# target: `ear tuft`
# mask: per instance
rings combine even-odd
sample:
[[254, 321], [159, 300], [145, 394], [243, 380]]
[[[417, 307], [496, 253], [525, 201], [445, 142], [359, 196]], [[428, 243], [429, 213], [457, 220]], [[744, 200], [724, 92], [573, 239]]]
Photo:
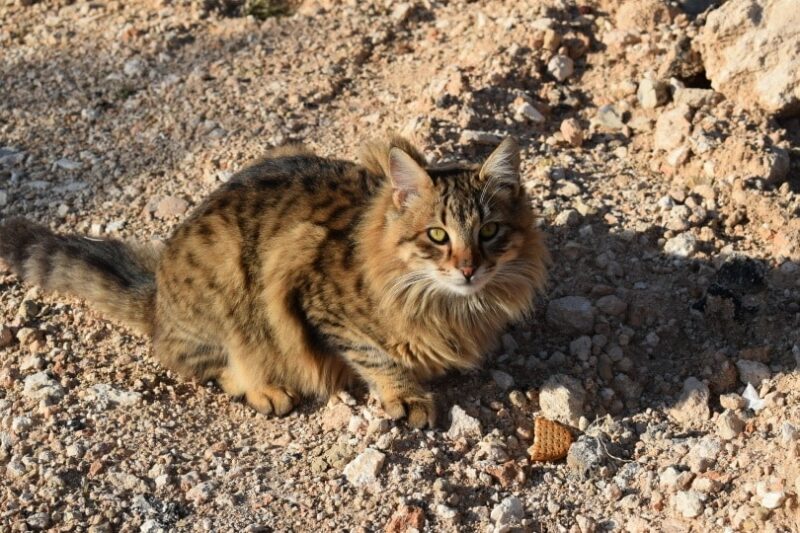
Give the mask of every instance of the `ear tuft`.
[[506, 137], [487, 159], [481, 168], [479, 176], [483, 179], [493, 178], [504, 182], [511, 182], [515, 184], [519, 184], [520, 164], [520, 149], [518, 144], [513, 137]]
[[409, 197], [419, 194], [422, 189], [430, 187], [431, 180], [427, 173], [417, 162], [413, 157], [398, 147], [393, 147], [389, 152], [389, 164], [388, 172], [394, 191], [395, 202], [399, 208], [406, 202]]

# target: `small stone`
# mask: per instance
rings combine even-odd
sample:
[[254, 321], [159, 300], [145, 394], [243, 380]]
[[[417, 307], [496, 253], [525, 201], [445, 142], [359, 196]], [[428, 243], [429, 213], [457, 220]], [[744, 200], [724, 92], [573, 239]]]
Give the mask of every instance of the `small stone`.
[[704, 505], [701, 496], [701, 494], [696, 491], [691, 490], [687, 491], [681, 491], [677, 493], [675, 500], [675, 505], [676, 509], [684, 518], [694, 518], [703, 513]]
[[664, 469], [659, 475], [659, 486], [669, 489], [673, 489], [677, 487], [679, 477], [681, 473], [675, 468], [675, 467], [671, 466]]
[[529, 121], [536, 124], [540, 124], [545, 122], [545, 116], [535, 107], [532, 104], [521, 98], [517, 98], [512, 104], [511, 108], [516, 120], [521, 121]]
[[156, 218], [163, 219], [171, 219], [183, 215], [188, 210], [189, 204], [185, 200], [176, 197], [168, 196], [159, 201], [156, 207], [155, 214]]
[[17, 314], [19, 317], [26, 321], [30, 320], [34, 318], [39, 314], [40, 310], [40, 306], [36, 302], [29, 300], [23, 300], [23, 301], [18, 309]]
[[187, 492], [186, 495], [187, 499], [196, 504], [204, 503], [210, 500], [214, 493], [215, 485], [212, 481], [207, 481], [196, 485]]
[[719, 481], [710, 477], [704, 476], [699, 476], [694, 479], [691, 485], [692, 490], [702, 493], [706, 494], [710, 494], [718, 492], [722, 485]]
[[371, 485], [377, 482], [377, 475], [383, 466], [385, 459], [385, 454], [372, 448], [368, 448], [359, 455], [345, 467], [343, 473], [345, 477], [352, 485], [359, 486]]
[[412, 533], [412, 531], [422, 532], [425, 525], [425, 516], [423, 510], [418, 506], [401, 505], [398, 509], [392, 516], [384, 531], [386, 533]]
[[726, 409], [719, 417], [717, 421], [717, 434], [724, 440], [731, 440], [737, 437], [744, 430], [744, 423], [735, 412], [728, 409]]
[[126, 76], [131, 77], [135, 77], [139, 76], [144, 73], [145, 68], [145, 64], [141, 59], [137, 58], [133, 58], [126, 61], [123, 66], [123, 71]]
[[19, 434], [25, 432], [32, 427], [33, 423], [30, 417], [22, 415], [14, 418], [11, 423], [11, 428], [14, 433]]
[[391, 425], [388, 419], [382, 418], [373, 418], [369, 423], [367, 427], [367, 435], [382, 435], [386, 433], [391, 429]]
[[396, 23], [400, 23], [405, 21], [408, 19], [414, 8], [413, 4], [407, 2], [403, 2], [395, 5], [392, 10], [391, 16], [392, 20]]
[[129, 407], [135, 405], [141, 401], [142, 394], [134, 391], [128, 391], [117, 389], [108, 384], [95, 384], [86, 393], [87, 398], [101, 409], [105, 409], [112, 405], [118, 405], [122, 407]]
[[454, 405], [451, 409], [451, 425], [446, 434], [451, 440], [456, 440], [460, 438], [475, 439], [479, 439], [482, 435], [482, 428], [479, 420], [469, 415], [459, 405]]
[[513, 377], [509, 374], [505, 372], [498, 370], [493, 370], [491, 373], [493, 379], [500, 389], [505, 391], [513, 387], [515, 382]]
[[570, 118], [563, 121], [560, 126], [560, 131], [566, 142], [575, 147], [580, 147], [584, 141], [584, 132], [577, 120], [573, 118]]
[[761, 498], [760, 504], [763, 507], [770, 510], [780, 508], [785, 500], [785, 492], [781, 491], [771, 491], [764, 494]]
[[490, 515], [491, 519], [495, 521], [495, 525], [501, 526], [519, 522], [524, 516], [524, 508], [521, 500], [515, 496], [509, 496], [504, 499], [493, 507]]
[[711, 437], [704, 437], [691, 448], [685, 459], [692, 473], [701, 473], [714, 466], [721, 449], [721, 444], [718, 439]]
[[0, 189], [0, 207], [7, 205], [8, 201], [8, 194], [6, 190], [4, 190]]
[[744, 359], [740, 359], [735, 363], [739, 373], [739, 380], [744, 384], [751, 384], [756, 387], [760, 386], [761, 382], [769, 378], [771, 374], [770, 369], [764, 364], [757, 361], [752, 361]]
[[697, 240], [695, 236], [688, 232], [684, 232], [666, 241], [664, 248], [665, 252], [681, 258], [688, 258], [696, 251], [697, 245]]
[[728, 409], [734, 411], [742, 409], [746, 406], [746, 401], [739, 395], [734, 393], [722, 394], [719, 399], [721, 405], [724, 409]]
[[578, 515], [576, 518], [576, 522], [581, 533], [597, 533], [597, 522], [593, 518], [582, 515]]
[[2, 326], [0, 329], [0, 349], [5, 348], [13, 344], [15, 337], [13, 331], [10, 327], [6, 326]]
[[44, 512], [38, 512], [40, 513], [35, 513], [27, 517], [26, 522], [28, 526], [35, 530], [43, 530], [48, 528], [51, 522], [51, 518], [49, 514]]
[[594, 327], [595, 311], [589, 299], [579, 296], [567, 296], [550, 301], [547, 307], [546, 316], [548, 323], [557, 329], [564, 330], [569, 333], [581, 333], [586, 334], [592, 332]]
[[592, 346], [592, 338], [587, 335], [584, 335], [570, 342], [570, 355], [582, 361], [586, 361], [591, 354]]
[[639, 84], [637, 92], [637, 98], [641, 106], [646, 109], [652, 109], [665, 103], [668, 98], [668, 86], [663, 82], [651, 79], [643, 79]]
[[[139, 494], [143, 494], [148, 493], [148, 487], [145, 481], [134, 475], [129, 473], [117, 472], [111, 472], [106, 475], [108, 480], [111, 485], [121, 489]], [[103, 469], [101, 464], [101, 468], [96, 473]]]
[[800, 439], [800, 431], [792, 424], [788, 422], [784, 422], [781, 428], [781, 439], [784, 444], [789, 444], [796, 440]]
[[562, 82], [564, 81], [572, 75], [574, 71], [574, 62], [570, 57], [558, 54], [552, 57], [547, 66], [548, 71], [557, 81]]
[[328, 406], [322, 418], [322, 427], [324, 431], [337, 431], [346, 428], [353, 414], [352, 409], [342, 402], [341, 402]]
[[574, 209], [568, 209], [559, 213], [556, 218], [554, 222], [556, 226], [574, 227], [578, 225], [580, 221], [580, 216], [578, 212]]
[[680, 146], [689, 135], [691, 128], [690, 118], [691, 112], [688, 106], [679, 106], [675, 108], [664, 112], [657, 118], [654, 135], [654, 148], [657, 150], [670, 151]]
[[23, 394], [28, 397], [34, 399], [53, 398], [57, 399], [63, 396], [63, 390], [60, 384], [45, 372], [39, 372], [25, 378]]
[[438, 517], [444, 520], [451, 521], [455, 521], [458, 517], [458, 511], [446, 505], [442, 504], [437, 504], [435, 508], [435, 512]]
[[617, 110], [613, 104], [608, 104], [599, 108], [595, 117], [595, 122], [599, 125], [607, 129], [614, 131], [623, 129], [625, 125], [622, 119], [622, 114]]
[[575, 378], [562, 374], [552, 375], [543, 385], [539, 395], [539, 402], [542, 413], [545, 418], [557, 421], [572, 426], [577, 426], [580, 417], [584, 415], [583, 407], [585, 400], [585, 392], [581, 383]]
[[709, 400], [710, 392], [707, 385], [692, 376], [685, 380], [682, 392], [674, 407], [669, 410], [669, 414], [685, 427], [701, 427], [710, 417], [710, 409], [708, 404]]
[[77, 170], [82, 167], [81, 163], [65, 158], [61, 158], [56, 161], [55, 164], [56, 167], [66, 170]]
[[602, 313], [613, 316], [619, 316], [627, 310], [627, 303], [615, 295], [611, 294], [602, 297], [597, 300], [596, 306]]
[[460, 144], [473, 144], [498, 145], [503, 140], [503, 136], [492, 133], [472, 130], [462, 130], [459, 141]]

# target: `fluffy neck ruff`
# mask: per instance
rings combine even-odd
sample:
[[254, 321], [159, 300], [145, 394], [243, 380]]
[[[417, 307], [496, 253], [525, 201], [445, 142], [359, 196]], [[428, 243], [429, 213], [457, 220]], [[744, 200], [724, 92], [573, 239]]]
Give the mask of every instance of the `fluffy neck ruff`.
[[438, 375], [450, 368], [471, 368], [477, 366], [485, 352], [491, 347], [508, 324], [521, 319], [532, 310], [535, 296], [544, 286], [548, 256], [540, 233], [532, 227], [516, 259], [506, 264], [480, 292], [469, 296], [457, 295], [438, 285], [429, 277], [409, 272], [407, 267], [397, 256], [394, 243], [398, 241], [388, 228], [387, 217], [392, 207], [391, 189], [387, 186], [376, 198], [362, 222], [359, 243], [363, 269], [378, 310], [378, 318], [393, 334], [389, 351], [407, 366], [424, 376]]

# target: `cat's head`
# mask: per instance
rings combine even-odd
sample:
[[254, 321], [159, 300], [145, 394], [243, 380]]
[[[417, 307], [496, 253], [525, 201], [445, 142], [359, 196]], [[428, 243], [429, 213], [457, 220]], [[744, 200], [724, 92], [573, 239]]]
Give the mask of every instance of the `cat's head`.
[[464, 296], [475, 295], [492, 284], [515, 280], [519, 281], [525, 246], [530, 246], [534, 227], [529, 201], [520, 184], [520, 156], [518, 144], [511, 138], [506, 138], [480, 166], [455, 166], [423, 169], [416, 158], [396, 146], [390, 149], [385, 170], [392, 186], [392, 205], [387, 216], [388, 232], [396, 242], [395, 252], [408, 272], [398, 283], [427, 283], [438, 292]]

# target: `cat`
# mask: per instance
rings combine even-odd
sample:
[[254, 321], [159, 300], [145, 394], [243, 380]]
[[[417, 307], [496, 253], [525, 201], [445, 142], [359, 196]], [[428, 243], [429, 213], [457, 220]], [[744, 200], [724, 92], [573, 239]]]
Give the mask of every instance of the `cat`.
[[544, 285], [549, 257], [528, 196], [520, 183], [520, 150], [513, 138], [506, 138], [481, 165], [428, 166], [419, 151], [405, 138], [392, 137], [387, 141], [367, 143], [362, 149], [361, 164], [317, 156], [301, 147], [279, 148], [229, 179], [196, 208], [161, 247], [59, 234], [21, 218], [11, 218], [0, 226], [0, 255], [21, 279], [49, 290], [79, 295], [109, 316], [151, 336], [155, 356], [164, 366], [189, 379], [214, 380], [231, 396], [243, 396], [252, 407], [266, 414], [285, 415], [304, 396], [325, 398], [359, 378], [366, 382], [388, 415], [418, 428], [435, 425], [435, 398], [421, 383], [450, 369], [474, 369], [508, 324], [527, 316]]

